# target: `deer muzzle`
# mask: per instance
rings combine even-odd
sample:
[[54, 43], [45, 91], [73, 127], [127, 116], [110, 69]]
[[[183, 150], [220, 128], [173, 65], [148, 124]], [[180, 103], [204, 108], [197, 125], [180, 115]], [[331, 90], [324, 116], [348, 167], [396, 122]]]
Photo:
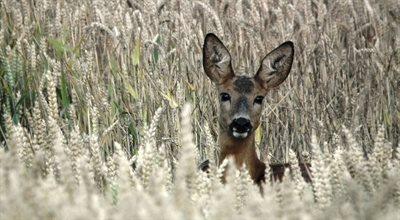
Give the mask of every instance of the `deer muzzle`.
[[252, 126], [251, 122], [248, 118], [242, 117], [238, 117], [240, 118], [235, 118], [232, 122], [230, 126], [230, 129], [233, 137], [240, 139], [246, 138], [250, 133], [252, 130]]

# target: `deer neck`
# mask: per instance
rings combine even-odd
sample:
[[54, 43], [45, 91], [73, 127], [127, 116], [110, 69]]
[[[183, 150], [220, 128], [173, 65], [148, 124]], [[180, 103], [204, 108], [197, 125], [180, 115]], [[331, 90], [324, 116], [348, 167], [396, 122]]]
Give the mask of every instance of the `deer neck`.
[[252, 178], [256, 183], [264, 179], [265, 164], [258, 159], [255, 148], [255, 138], [254, 133], [244, 139], [237, 139], [231, 136], [226, 132], [220, 132], [219, 144], [221, 148], [220, 160], [221, 162], [227, 157], [232, 156], [235, 160], [237, 168], [241, 168], [244, 164], [249, 171]]

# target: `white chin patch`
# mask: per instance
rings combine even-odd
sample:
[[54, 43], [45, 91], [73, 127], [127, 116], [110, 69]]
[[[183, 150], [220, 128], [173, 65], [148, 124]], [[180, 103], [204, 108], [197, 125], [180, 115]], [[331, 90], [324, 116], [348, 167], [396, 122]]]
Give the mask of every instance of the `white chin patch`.
[[233, 131], [233, 136], [236, 138], [246, 138], [248, 136], [248, 132], [238, 133], [240, 132]]

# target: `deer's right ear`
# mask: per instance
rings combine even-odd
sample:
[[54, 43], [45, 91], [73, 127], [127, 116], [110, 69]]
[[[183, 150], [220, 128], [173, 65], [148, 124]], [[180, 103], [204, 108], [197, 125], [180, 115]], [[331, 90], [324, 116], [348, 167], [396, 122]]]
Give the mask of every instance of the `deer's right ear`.
[[230, 54], [227, 49], [223, 44], [218, 38], [218, 37], [211, 33], [206, 35], [203, 47], [203, 67], [205, 72], [210, 79], [215, 83], [220, 84], [233, 77], [234, 77], [234, 73], [232, 67]]

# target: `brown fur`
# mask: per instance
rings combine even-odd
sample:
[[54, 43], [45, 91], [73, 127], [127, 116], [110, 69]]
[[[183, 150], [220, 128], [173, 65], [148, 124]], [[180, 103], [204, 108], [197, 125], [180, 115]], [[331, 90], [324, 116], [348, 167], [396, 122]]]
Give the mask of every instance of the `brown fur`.
[[[289, 169], [289, 172], [292, 172], [292, 169], [290, 164], [288, 163], [284, 163], [286, 164], [271, 164], [270, 167], [272, 173], [270, 177], [270, 180], [275, 181], [282, 181], [283, 178], [285, 173], [285, 169]], [[311, 164], [307, 163], [299, 163], [300, 171], [303, 178], [306, 182], [311, 182], [311, 172], [310, 170]]]
[[258, 159], [255, 149], [254, 140], [254, 133], [248, 137], [244, 140], [237, 140], [225, 132], [221, 132], [220, 135], [219, 144], [221, 148], [220, 161], [222, 161], [228, 156], [233, 156], [235, 162], [237, 167], [241, 167], [244, 163], [249, 171], [251, 177], [255, 183], [259, 184], [263, 181], [265, 181], [265, 173], [266, 165]]

